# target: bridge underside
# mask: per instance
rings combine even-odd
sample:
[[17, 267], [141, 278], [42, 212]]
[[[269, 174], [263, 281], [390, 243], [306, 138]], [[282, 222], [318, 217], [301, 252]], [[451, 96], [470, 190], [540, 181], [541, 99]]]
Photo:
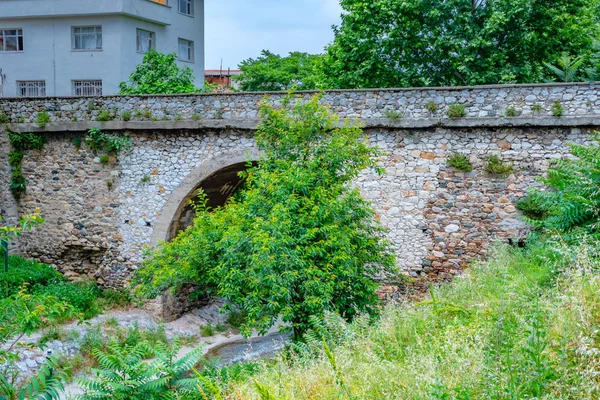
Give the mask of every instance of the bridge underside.
[[196, 214], [195, 205], [201, 204], [202, 198], [201, 193], [205, 194], [206, 204], [209, 210], [224, 206], [232, 195], [243, 185], [244, 179], [240, 177], [240, 172], [244, 171], [248, 169], [248, 163], [243, 162], [230, 165], [219, 170], [208, 176], [197, 185], [184, 200], [177, 211], [169, 229], [168, 236], [169, 241], [175, 238], [178, 233], [192, 225]]

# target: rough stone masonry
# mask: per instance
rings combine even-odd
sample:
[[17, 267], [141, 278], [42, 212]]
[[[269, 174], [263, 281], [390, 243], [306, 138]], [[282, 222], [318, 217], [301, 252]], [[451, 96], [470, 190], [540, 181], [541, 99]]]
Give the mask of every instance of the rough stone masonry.
[[[224, 194], [236, 188], [230, 173], [259, 155], [253, 138], [260, 101], [280, 102], [283, 93], [78, 98], [0, 99], [0, 117], [7, 121], [0, 138], [0, 206], [4, 219], [11, 221], [39, 207], [46, 223], [22, 237], [12, 250], [51, 264], [73, 278], [93, 278], [106, 285], [117, 286], [125, 284], [143, 259], [144, 248], [173, 237], [174, 221], [186, 221], [186, 205], [200, 187]], [[522, 239], [529, 231], [514, 205], [547, 169], [551, 160], [568, 156], [568, 142], [587, 143], [600, 123], [600, 85], [586, 83], [445, 88], [336, 91], [324, 93], [321, 101], [342, 117], [363, 125], [367, 139], [384, 150], [378, 164], [386, 170], [383, 176], [366, 170], [356, 182], [364, 196], [372, 202], [396, 252], [398, 265], [406, 275], [424, 279], [447, 279], [460, 272], [468, 261], [484, 256], [492, 242]], [[8, 130], [42, 132], [49, 140], [43, 150], [26, 152], [22, 169], [28, 182], [26, 195], [17, 203], [10, 193], [9, 145], [6, 138]], [[92, 126], [132, 137], [133, 149], [104, 165], [96, 153], [73, 144]], [[508, 177], [486, 173], [487, 156], [494, 154], [515, 168]], [[475, 168], [467, 174], [447, 166], [449, 156], [456, 152], [466, 155]], [[465, 105], [465, 117], [450, 119], [446, 112], [457, 104]], [[51, 122], [41, 128], [35, 124], [40, 113], [48, 113]], [[108, 115], [115, 120], [97, 121], [98, 115]], [[305, 99], [314, 93], [300, 93]]]

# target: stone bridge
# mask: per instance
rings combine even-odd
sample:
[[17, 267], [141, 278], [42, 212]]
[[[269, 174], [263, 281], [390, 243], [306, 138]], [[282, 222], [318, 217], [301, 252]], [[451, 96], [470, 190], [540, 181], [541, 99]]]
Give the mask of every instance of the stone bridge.
[[[222, 205], [240, 184], [237, 173], [258, 157], [252, 132], [256, 129], [260, 101], [280, 102], [283, 93], [78, 98], [0, 99], [0, 120], [7, 121], [0, 136], [0, 208], [5, 220], [14, 221], [18, 215], [40, 209], [46, 223], [13, 244], [13, 251], [52, 264], [72, 278], [93, 278], [106, 285], [123, 286], [142, 260], [144, 248], [172, 238], [190, 223], [194, 213], [188, 204], [201, 187], [208, 195], [212, 205]], [[558, 84], [346, 91], [325, 92], [321, 100], [343, 118], [357, 119], [369, 140], [384, 151], [378, 164], [387, 171], [382, 177], [366, 170], [355, 183], [374, 206], [396, 252], [398, 265], [411, 277], [426, 279], [447, 279], [459, 272], [467, 261], [484, 256], [490, 242], [522, 238], [528, 231], [514, 205], [546, 170], [551, 161], [568, 155], [567, 142], [587, 143], [594, 129], [600, 126], [600, 84]], [[40, 132], [49, 139], [43, 150], [26, 152], [22, 169], [27, 181], [27, 191], [18, 203], [10, 192], [8, 131]], [[75, 145], [91, 126], [131, 137], [133, 149], [102, 165], [97, 153]], [[486, 173], [486, 158], [494, 153], [515, 167], [508, 177]], [[469, 174], [448, 167], [447, 157], [455, 151], [468, 156], [474, 168]], [[446, 111], [463, 103], [467, 115], [461, 118], [449, 118]], [[35, 123], [40, 113], [48, 113], [51, 121], [42, 128]], [[115, 115], [115, 120], [98, 122], [98, 116]], [[298, 95], [308, 97], [313, 93], [303, 92]]]

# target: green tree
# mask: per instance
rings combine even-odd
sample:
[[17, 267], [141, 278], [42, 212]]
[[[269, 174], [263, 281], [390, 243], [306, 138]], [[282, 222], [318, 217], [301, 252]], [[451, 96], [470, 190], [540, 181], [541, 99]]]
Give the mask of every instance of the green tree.
[[280, 317], [292, 327], [296, 339], [310, 327], [310, 316], [322, 317], [326, 310], [338, 312], [349, 320], [359, 313], [376, 313], [375, 276], [391, 268], [394, 262], [369, 202], [351, 184], [364, 168], [374, 167], [377, 150], [365, 142], [360, 128], [345, 124], [342, 128], [328, 109], [320, 105], [318, 95], [306, 102], [294, 101], [291, 95], [284, 100], [282, 108], [276, 108], [264, 101], [261, 107], [262, 122], [257, 133], [257, 143], [263, 154], [257, 166], [247, 172], [245, 186], [229, 204], [210, 213], [200, 210], [193, 226], [170, 243], [163, 245], [139, 272], [140, 290], [156, 294], [167, 287], [176, 287], [191, 282], [202, 285], [200, 291], [211, 290], [228, 299], [246, 315], [241, 331], [248, 335], [253, 328], [264, 334]]
[[319, 66], [323, 56], [299, 52], [292, 52], [286, 57], [275, 54], [267, 50], [263, 50], [258, 58], [254, 59], [252, 58], [242, 61], [240, 65], [241, 75], [233, 78], [240, 83], [240, 89], [244, 91], [281, 91], [296, 88], [299, 90], [311, 90], [319, 87], [320, 79], [320, 71]]
[[143, 61], [136, 68], [127, 82], [121, 82], [119, 86], [121, 95], [152, 94], [168, 94], [191, 93], [197, 92], [200, 90], [194, 86], [194, 77], [192, 71], [189, 67], [179, 67], [176, 62], [176, 54], [164, 54], [151, 50], [145, 54]]
[[335, 28], [335, 40], [328, 50], [324, 65], [327, 87], [344, 88], [391, 87], [483, 84], [545, 81], [552, 74], [543, 63], [554, 63], [563, 52], [588, 57], [591, 53], [593, 40], [598, 37], [598, 0], [497, 0], [475, 1], [456, 0], [434, 1], [410, 0], [341, 0], [343, 11], [341, 26]]
[[571, 152], [574, 157], [555, 161], [548, 171], [546, 178], [540, 180], [550, 189], [544, 191], [532, 190], [527, 201], [533, 205], [533, 210], [540, 218], [531, 222], [546, 229], [567, 232], [577, 229], [583, 229], [592, 234], [600, 234], [600, 136], [596, 135], [595, 139], [596, 143], [587, 146], [583, 145], [570, 144]]

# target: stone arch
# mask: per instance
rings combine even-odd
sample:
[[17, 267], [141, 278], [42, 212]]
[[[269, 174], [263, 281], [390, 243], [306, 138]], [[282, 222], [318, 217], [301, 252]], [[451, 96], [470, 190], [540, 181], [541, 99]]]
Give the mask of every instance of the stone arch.
[[245, 170], [248, 162], [252, 162], [258, 160], [258, 151], [254, 148], [226, 153], [217, 158], [205, 161], [199, 168], [194, 170], [186, 177], [182, 183], [168, 198], [155, 225], [149, 245], [155, 246], [161, 241], [167, 241], [172, 239], [178, 231], [185, 228], [186, 222], [190, 224], [193, 211], [188, 201], [196, 197], [199, 189], [203, 189], [208, 196], [209, 205], [213, 207], [223, 205], [226, 201], [242, 183], [237, 175], [239, 171]]

